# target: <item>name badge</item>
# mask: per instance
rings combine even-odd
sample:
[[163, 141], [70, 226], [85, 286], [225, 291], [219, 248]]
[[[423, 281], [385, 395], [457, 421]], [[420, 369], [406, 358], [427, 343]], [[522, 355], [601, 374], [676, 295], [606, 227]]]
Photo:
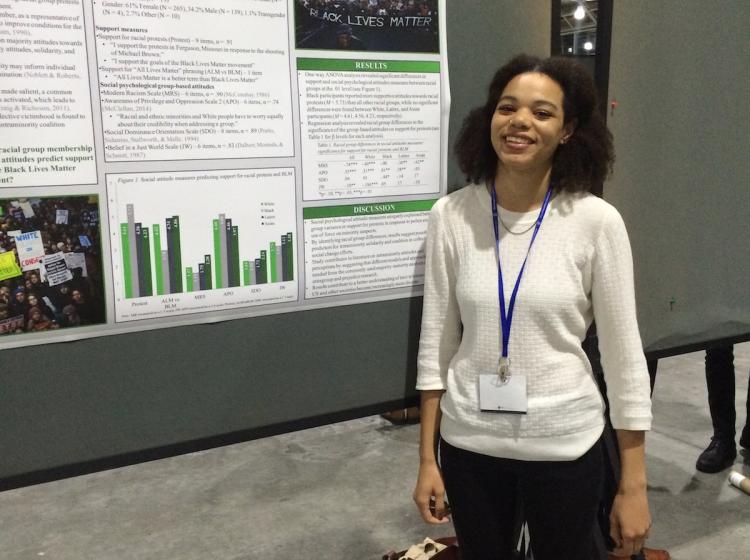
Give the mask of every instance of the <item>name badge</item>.
[[527, 388], [525, 375], [515, 373], [503, 381], [497, 373], [479, 375], [479, 402], [481, 411], [523, 414], [527, 414]]

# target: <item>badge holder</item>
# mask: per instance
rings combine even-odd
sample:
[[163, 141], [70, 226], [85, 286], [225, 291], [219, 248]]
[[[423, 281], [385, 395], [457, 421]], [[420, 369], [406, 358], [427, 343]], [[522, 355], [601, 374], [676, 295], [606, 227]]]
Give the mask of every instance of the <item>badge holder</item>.
[[522, 414], [526, 414], [528, 407], [525, 375], [515, 373], [511, 375], [509, 358], [501, 357], [499, 361], [497, 373], [479, 374], [479, 398], [480, 410], [484, 412], [492, 412]]

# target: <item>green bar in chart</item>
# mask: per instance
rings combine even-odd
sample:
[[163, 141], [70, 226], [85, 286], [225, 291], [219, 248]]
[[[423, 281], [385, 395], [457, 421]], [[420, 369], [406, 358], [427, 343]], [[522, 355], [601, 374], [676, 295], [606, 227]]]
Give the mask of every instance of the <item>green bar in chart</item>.
[[277, 272], [276, 246], [276, 242], [270, 242], [270, 269], [271, 283], [274, 283], [278, 281]]
[[226, 276], [225, 287], [233, 287], [239, 285], [235, 283], [235, 272], [233, 269], [233, 264], [236, 269], [237, 263], [238, 262], [233, 260], [232, 238], [232, 218], [224, 218], [225, 246], [225, 252], [227, 265], [226, 270]]
[[218, 216], [220, 225], [219, 229], [221, 233], [220, 240], [220, 252], [221, 274], [222, 282], [216, 284], [217, 288], [225, 288], [230, 286], [231, 277], [229, 273], [230, 262], [227, 237], [226, 232], [227, 222], [226, 215], [220, 213]]
[[131, 274], [132, 274], [130, 263], [130, 249], [128, 229], [128, 223], [121, 223], [121, 237], [123, 261], [123, 270], [125, 294], [125, 298], [133, 298]]
[[194, 292], [193, 279], [193, 272], [192, 267], [187, 267], [185, 271], [185, 292]]
[[156, 295], [164, 295], [164, 289], [161, 246], [161, 232], [159, 224], [152, 224], [153, 244], [153, 259], [156, 278]]
[[[224, 280], [222, 274], [222, 252], [221, 235], [222, 233], [220, 221], [219, 219], [213, 219], [214, 259], [216, 288], [222, 288]], [[207, 277], [208, 279], [208, 272]]]
[[284, 278], [284, 269], [283, 262], [284, 248], [283, 250], [284, 244], [280, 242], [276, 244], [275, 250], [276, 252], [275, 258], [276, 260], [276, 267], [274, 273], [276, 277], [277, 281], [281, 282]]
[[249, 261], [242, 261], [243, 279], [243, 286], [247, 286], [251, 284], [251, 269]]

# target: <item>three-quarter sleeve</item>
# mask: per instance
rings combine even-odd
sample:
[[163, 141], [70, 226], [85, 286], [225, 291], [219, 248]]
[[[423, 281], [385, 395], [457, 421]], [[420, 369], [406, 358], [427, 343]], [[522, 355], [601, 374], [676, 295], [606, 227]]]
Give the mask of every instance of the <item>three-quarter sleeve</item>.
[[426, 254], [423, 310], [418, 359], [418, 372], [416, 389], [421, 390], [440, 390], [446, 388], [446, 377], [450, 361], [456, 352], [460, 343], [461, 331], [460, 315], [456, 298], [456, 257], [448, 226], [445, 222], [443, 211], [447, 199], [440, 199], [433, 208], [429, 219], [425, 250]]
[[596, 322], [602, 365], [607, 386], [607, 394], [610, 405], [610, 418], [614, 429], [639, 430], [650, 430], [652, 416], [651, 411], [650, 382], [637, 322], [634, 286], [632, 253], [625, 225], [619, 213], [612, 207], [608, 207], [603, 220], [601, 229], [595, 241], [592, 271], [592, 298], [594, 317]]

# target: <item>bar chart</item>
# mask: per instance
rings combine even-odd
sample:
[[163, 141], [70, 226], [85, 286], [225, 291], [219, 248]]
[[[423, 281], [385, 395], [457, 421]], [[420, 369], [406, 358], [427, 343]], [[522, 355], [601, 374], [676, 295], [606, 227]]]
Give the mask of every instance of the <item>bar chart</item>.
[[297, 300], [294, 182], [293, 169], [279, 169], [160, 173], [107, 174], [112, 237], [112, 263], [116, 289], [115, 308], [117, 321], [164, 317], [177, 314], [218, 311], [231, 308], [278, 303]]
[[180, 216], [167, 217], [162, 224], [153, 224], [150, 228], [137, 221], [134, 204], [126, 204], [128, 221], [120, 224], [125, 298], [129, 298], [180, 293], [290, 281], [294, 280], [293, 265], [293, 232], [288, 232], [280, 236], [279, 240], [270, 242], [267, 250], [261, 250], [255, 259], [241, 260], [239, 253], [239, 227], [232, 224], [232, 219], [223, 214], [212, 220], [213, 252], [204, 255], [203, 261], [191, 266], [182, 267], [181, 250]]

